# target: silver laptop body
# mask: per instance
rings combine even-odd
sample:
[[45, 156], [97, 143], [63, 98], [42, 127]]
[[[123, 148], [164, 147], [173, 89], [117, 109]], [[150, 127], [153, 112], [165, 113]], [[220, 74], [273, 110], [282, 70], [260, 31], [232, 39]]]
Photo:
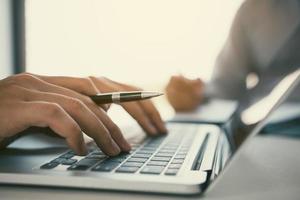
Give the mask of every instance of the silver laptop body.
[[[168, 122], [169, 135], [163, 137], [153, 138], [144, 137], [143, 134], [129, 140], [133, 147], [132, 152], [112, 158], [106, 157], [91, 141], [87, 144], [90, 150], [89, 154], [84, 157], [77, 156], [64, 145], [57, 145], [63, 141], [43, 133], [39, 130], [31, 130], [23, 137], [28, 137], [32, 140], [26, 142], [25, 146], [29, 147], [39, 140], [45, 139], [53, 141], [54, 145], [37, 149], [25, 148], [21, 145], [10, 145], [7, 149], [0, 152], [0, 184], [30, 185], [96, 189], [100, 189], [177, 194], [197, 194], [205, 190], [220, 174], [223, 170], [232, 160], [249, 138], [257, 134], [265, 124], [269, 116], [286, 98], [300, 81], [300, 68], [295, 71], [281, 77], [270, 85], [266, 91], [259, 91], [260, 85], [255, 89], [249, 92], [240, 103], [238, 108], [229, 121], [223, 126], [207, 124], [197, 124]], [[258, 84], [265, 85], [263, 81]]]

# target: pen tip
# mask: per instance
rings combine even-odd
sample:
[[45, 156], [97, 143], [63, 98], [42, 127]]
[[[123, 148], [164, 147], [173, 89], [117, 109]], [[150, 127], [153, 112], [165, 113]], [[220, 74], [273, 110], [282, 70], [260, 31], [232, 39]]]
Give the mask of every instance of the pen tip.
[[148, 98], [157, 97], [162, 95], [165, 93], [157, 92], [143, 92], [142, 95], [143, 98]]

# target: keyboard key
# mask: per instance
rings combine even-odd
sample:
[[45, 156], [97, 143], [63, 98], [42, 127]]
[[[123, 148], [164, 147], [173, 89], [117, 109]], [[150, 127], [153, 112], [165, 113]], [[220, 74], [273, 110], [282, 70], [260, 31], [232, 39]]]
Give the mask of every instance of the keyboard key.
[[157, 149], [160, 145], [161, 144], [146, 144], [145, 147], [148, 147], [153, 149]]
[[75, 155], [70, 153], [66, 153], [62, 155], [61, 154], [60, 158], [64, 158], [69, 159], [73, 157]]
[[118, 156], [110, 157], [107, 158], [107, 161], [120, 162], [120, 163], [127, 159], [127, 158], [131, 155], [127, 153], [124, 153], [120, 154]]
[[152, 154], [157, 150], [140, 150], [135, 153], [144, 154]]
[[66, 165], [71, 165], [77, 162], [77, 160], [75, 159], [69, 159], [61, 157], [59, 157], [51, 161], [51, 163], [56, 163]]
[[40, 168], [43, 169], [52, 169], [59, 165], [59, 163], [55, 162], [49, 162], [51, 163], [47, 163], [41, 166]]
[[166, 137], [158, 137], [156, 138], [151, 138], [151, 139], [147, 144], [147, 145], [156, 144], [160, 144], [164, 141]]
[[146, 164], [148, 165], [159, 166], [165, 166], [169, 163], [168, 162], [158, 161], [150, 161]]
[[133, 155], [132, 158], [147, 158], [151, 157], [152, 154], [145, 154], [137, 153]]
[[99, 160], [107, 158], [107, 157], [108, 156], [104, 155], [99, 154], [101, 155], [91, 154], [87, 156], [86, 157], [86, 158], [95, 159], [99, 159]]
[[85, 166], [88, 167], [88, 168], [93, 166], [94, 165], [101, 160], [97, 159], [93, 159], [85, 158], [81, 160], [75, 165], [81, 166]]
[[126, 158], [122, 157], [111, 157], [106, 160], [114, 162], [119, 162], [119, 163], [123, 162]]
[[173, 158], [178, 159], [185, 159], [186, 155], [177, 155]]
[[155, 156], [150, 159], [153, 161], [164, 161], [169, 162], [170, 161], [172, 157], [163, 157]]
[[160, 150], [177, 150], [178, 147], [166, 146], [165, 146]]
[[180, 151], [188, 151], [190, 148], [190, 146], [186, 146], [188, 147], [182, 147], [181, 146]]
[[61, 157], [57, 158], [51, 161], [52, 163], [56, 162], [54, 163], [59, 163], [60, 164], [67, 159], [63, 158], [59, 158]]
[[121, 166], [126, 167], [140, 167], [145, 163], [135, 162], [126, 162]]
[[116, 172], [125, 173], [136, 173], [134, 172], [138, 171], [139, 167], [124, 167], [122, 166], [116, 170]]
[[174, 160], [170, 163], [173, 164], [182, 164], [184, 161], [184, 159], [172, 159]]
[[147, 144], [146, 143], [145, 147], [149, 147], [156, 148], [160, 146], [161, 144], [161, 142], [151, 142]]
[[145, 174], [159, 174], [164, 170], [164, 166], [145, 166], [141, 171], [140, 173]]
[[126, 161], [129, 162], [139, 162], [143, 163], [147, 161], [149, 159], [145, 158], [130, 158]]
[[170, 164], [168, 167], [168, 169], [178, 169], [183, 165], [181, 164]]
[[183, 151], [179, 151], [179, 153], [178, 151], [176, 155], [182, 155], [186, 156], [187, 154], [188, 153], [184, 151], [183, 153]]
[[105, 172], [103, 171], [108, 172], [113, 170], [121, 163], [117, 162], [107, 162], [103, 161], [105, 162], [99, 164], [92, 169], [94, 171], [101, 171]]
[[77, 160], [75, 159], [66, 159], [60, 163], [63, 165], [71, 165], [77, 162]]
[[118, 164], [119, 166], [120, 162], [117, 162], [113, 160], [108, 159], [99, 164], [102, 165], [113, 165]]
[[154, 152], [158, 149], [157, 148], [149, 147], [144, 147], [139, 150], [141, 151], [150, 151]]
[[158, 153], [156, 154], [155, 155], [155, 156], [160, 157], [171, 157], [175, 154], [173, 153]]
[[167, 169], [165, 173], [165, 175], [176, 175], [177, 174], [179, 170], [177, 169]]
[[162, 149], [157, 152], [159, 153], [171, 153], [173, 154], [177, 151], [175, 150], [165, 150], [167, 149], [164, 150]]
[[81, 171], [86, 170], [89, 168], [88, 166], [73, 164], [75, 165], [70, 166], [67, 170], [83, 170]]

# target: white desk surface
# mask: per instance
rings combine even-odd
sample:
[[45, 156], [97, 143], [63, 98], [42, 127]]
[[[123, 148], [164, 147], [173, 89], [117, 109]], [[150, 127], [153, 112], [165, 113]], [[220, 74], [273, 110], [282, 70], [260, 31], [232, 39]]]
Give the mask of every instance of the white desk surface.
[[81, 199], [85, 200], [104, 199], [115, 200], [119, 199], [124, 200], [128, 199], [132, 200], [151, 199], [158, 199], [162, 200], [173, 199], [228, 199], [232, 200], [239, 199], [286, 199], [300, 199], [300, 139], [285, 138], [273, 136], [256, 136], [242, 152], [235, 162], [230, 166], [224, 176], [220, 178], [216, 184], [211, 187], [209, 191], [202, 196], [192, 196], [192, 197], [157, 195], [105, 191], [76, 190], [74, 189], [56, 189], [32, 187], [0, 186], [0, 199], [29, 200], [46, 200], [50, 199], [65, 200], [77, 200]]

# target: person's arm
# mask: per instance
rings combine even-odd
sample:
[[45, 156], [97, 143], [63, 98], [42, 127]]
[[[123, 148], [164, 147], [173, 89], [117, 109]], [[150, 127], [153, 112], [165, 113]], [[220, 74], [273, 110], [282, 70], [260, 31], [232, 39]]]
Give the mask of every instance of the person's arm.
[[[0, 81], [0, 147], [6, 144], [20, 132], [30, 127], [48, 127], [56, 133], [66, 139], [70, 148], [80, 155], [87, 153], [83, 138], [83, 132], [95, 140], [100, 149], [109, 156], [118, 155], [122, 151], [130, 151], [130, 146], [123, 136], [119, 128], [109, 117], [106, 113], [107, 106], [99, 107], [87, 95], [94, 95], [100, 92], [109, 92], [129, 90], [141, 90], [135, 87], [115, 82], [105, 78], [88, 77], [87, 78], [42, 76], [25, 73], [9, 77]], [[150, 100], [143, 100], [145, 101], [125, 103], [121, 104], [136, 120], [149, 135], [154, 135], [167, 132], [163, 122], [158, 112]]]
[[213, 97], [229, 99], [238, 99], [243, 94], [246, 89], [246, 79], [248, 74], [255, 66], [255, 60], [252, 55], [251, 48], [251, 43], [248, 38], [249, 31], [245, 25], [245, 20], [251, 10], [247, 1], [241, 7], [236, 15], [226, 42], [223, 48], [217, 58], [213, 73], [212, 80], [207, 84], [205, 84], [199, 79], [190, 80], [182, 76], [173, 76], [167, 85], [166, 92], [168, 99], [170, 103], [176, 111], [184, 111], [193, 110], [199, 106], [203, 101]]
[[204, 97], [216, 97], [228, 99], [239, 99], [246, 90], [246, 80], [247, 76], [252, 70], [256, 65], [255, 59], [252, 52], [252, 43], [249, 38], [249, 32], [251, 28], [247, 27], [247, 18], [254, 12], [251, 8], [251, 3], [245, 2], [238, 11], [234, 19], [229, 35], [223, 48], [217, 57], [211, 81], [206, 85], [204, 93]]

